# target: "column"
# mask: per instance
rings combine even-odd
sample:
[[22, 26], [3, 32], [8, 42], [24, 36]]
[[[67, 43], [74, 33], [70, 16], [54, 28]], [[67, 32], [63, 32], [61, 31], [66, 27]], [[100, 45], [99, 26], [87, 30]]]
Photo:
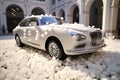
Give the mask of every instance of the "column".
[[79, 22], [80, 24], [84, 24], [84, 15], [83, 11], [84, 7], [83, 8], [84, 4], [83, 0], [80, 0], [79, 5], [80, 5], [79, 8]]
[[[113, 33], [111, 32], [115, 33], [117, 29], [117, 20], [118, 12], [118, 8], [119, 6], [118, 5], [120, 4], [116, 5], [115, 5], [113, 1], [111, 8], [111, 12], [110, 25], [110, 32]], [[118, 3], [119, 3], [119, 2], [118, 1]]]
[[24, 17], [29, 16], [31, 15], [31, 11], [30, 6], [33, 6], [29, 0], [24, 0], [24, 4], [23, 2], [25, 10], [24, 13]]
[[4, 4], [4, 1], [2, 1], [1, 4], [1, 10], [2, 8], [1, 13], [1, 26], [3, 27], [4, 25], [5, 33], [8, 33], [7, 24], [6, 12], [6, 8]]
[[110, 3], [110, 0], [104, 0], [103, 5], [103, 14], [102, 27], [103, 32], [107, 32], [110, 31], [110, 5], [109, 7]]
[[72, 20], [72, 14], [70, 10], [71, 7], [69, 1], [66, 0], [65, 5], [65, 21], [69, 23], [72, 23], [73, 18]]
[[89, 11], [85, 11], [83, 12], [84, 16], [84, 24], [85, 26], [89, 26]]
[[73, 16], [70, 10], [70, 9], [71, 8], [67, 9], [66, 13], [67, 11], [66, 16], [67, 17], [66, 20], [68, 23], [73, 23]]
[[65, 7], [64, 11], [65, 15], [65, 21], [67, 21], [67, 9], [68, 5], [69, 4], [65, 3]]
[[3, 12], [2, 17], [3, 15], [3, 24], [5, 28], [5, 32], [8, 33], [7, 23], [6, 12]]

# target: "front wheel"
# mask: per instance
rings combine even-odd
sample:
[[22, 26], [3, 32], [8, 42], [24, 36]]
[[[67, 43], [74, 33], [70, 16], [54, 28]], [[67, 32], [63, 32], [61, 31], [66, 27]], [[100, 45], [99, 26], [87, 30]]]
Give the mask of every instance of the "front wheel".
[[17, 46], [20, 47], [24, 46], [23, 45], [23, 44], [20, 39], [19, 36], [16, 36], [15, 38]]
[[66, 59], [66, 56], [63, 50], [62, 46], [59, 41], [50, 41], [48, 45], [48, 48], [47, 49], [51, 57], [54, 57], [58, 59], [62, 60]]

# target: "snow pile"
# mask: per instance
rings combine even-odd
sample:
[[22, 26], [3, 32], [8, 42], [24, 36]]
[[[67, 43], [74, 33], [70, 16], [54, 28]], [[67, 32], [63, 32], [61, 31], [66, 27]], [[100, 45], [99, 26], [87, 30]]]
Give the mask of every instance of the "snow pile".
[[68, 56], [68, 58], [66, 60], [62, 61], [57, 60], [54, 58], [50, 59], [50, 58], [48, 54], [44, 52], [33, 48], [28, 46], [26, 46], [22, 48], [17, 47], [15, 42], [12, 36], [0, 36], [0, 80], [120, 80], [120, 44], [119, 46], [120, 42], [119, 40], [113, 40], [107, 39], [105, 40], [107, 45], [104, 49], [103, 47], [103, 49], [91, 54], [87, 54], [76, 56]]

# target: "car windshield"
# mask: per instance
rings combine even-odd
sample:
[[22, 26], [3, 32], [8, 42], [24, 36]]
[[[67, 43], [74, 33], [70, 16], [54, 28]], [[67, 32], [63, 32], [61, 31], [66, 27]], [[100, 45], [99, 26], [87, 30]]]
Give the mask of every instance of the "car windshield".
[[57, 22], [55, 18], [53, 17], [42, 17], [40, 20], [41, 25], [52, 24], [57, 24]]

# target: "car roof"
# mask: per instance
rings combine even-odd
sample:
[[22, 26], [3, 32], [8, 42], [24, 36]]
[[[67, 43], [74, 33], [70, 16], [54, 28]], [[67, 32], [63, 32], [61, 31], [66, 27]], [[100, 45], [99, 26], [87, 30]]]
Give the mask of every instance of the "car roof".
[[44, 15], [36, 15], [28, 16], [25, 18], [30, 18], [34, 17], [38, 18], [45, 17], [55, 17], [51, 15], [46, 15], [48, 14]]

